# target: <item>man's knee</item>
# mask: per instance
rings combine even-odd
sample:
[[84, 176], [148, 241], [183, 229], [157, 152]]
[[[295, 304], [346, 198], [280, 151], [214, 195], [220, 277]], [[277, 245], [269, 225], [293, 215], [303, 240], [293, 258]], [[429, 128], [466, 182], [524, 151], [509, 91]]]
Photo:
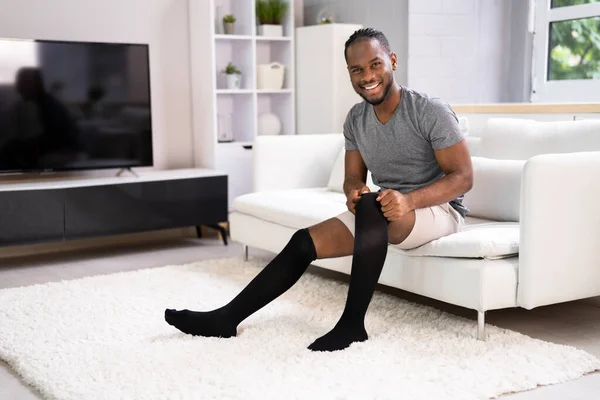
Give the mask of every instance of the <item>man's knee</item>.
[[354, 238], [351, 232], [343, 222], [339, 219], [334, 217], [312, 226], [308, 228], [316, 250], [317, 258], [319, 259], [346, 256], [352, 254]]
[[297, 252], [297, 255], [312, 261], [316, 259], [316, 249], [312, 238], [308, 228], [304, 228], [296, 231], [290, 239], [288, 243], [290, 248]]

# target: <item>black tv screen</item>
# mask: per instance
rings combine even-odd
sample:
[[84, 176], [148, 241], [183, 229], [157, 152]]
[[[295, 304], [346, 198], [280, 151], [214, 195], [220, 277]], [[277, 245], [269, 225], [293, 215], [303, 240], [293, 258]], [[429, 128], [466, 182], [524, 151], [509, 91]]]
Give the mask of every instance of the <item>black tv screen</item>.
[[148, 45], [137, 44], [76, 42], [34, 40], [0, 39], [0, 173], [139, 167], [152, 165], [152, 134]]

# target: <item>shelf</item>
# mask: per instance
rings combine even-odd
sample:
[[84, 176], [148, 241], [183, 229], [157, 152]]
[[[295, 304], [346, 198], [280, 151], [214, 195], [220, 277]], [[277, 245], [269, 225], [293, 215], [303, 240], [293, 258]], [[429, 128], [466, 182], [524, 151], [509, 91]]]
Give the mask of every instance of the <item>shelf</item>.
[[259, 94], [276, 94], [293, 93], [293, 89], [282, 89], [276, 90], [264, 89], [260, 89], [262, 90], [257, 90], [255, 91]]
[[[253, 167], [252, 161], [254, 140], [260, 135], [271, 134], [267, 113], [275, 114], [281, 124], [280, 134], [295, 134], [295, 43], [296, 37], [294, 0], [283, 0], [290, 5], [282, 21], [282, 34], [266, 31], [267, 37], [259, 34], [264, 32], [257, 26], [256, 9], [257, 0], [188, 0], [192, 70], [194, 149], [194, 161], [227, 172], [229, 179], [228, 186], [230, 201], [238, 195], [251, 192]], [[259, 73], [261, 67], [276, 62], [285, 66], [283, 85], [258, 85]], [[224, 71], [230, 62], [241, 71], [241, 89], [231, 89]], [[225, 34], [223, 16], [233, 14], [237, 19], [230, 34]], [[204, 106], [214, 101], [214, 108]]]
[[[279, 93], [267, 96], [258, 96], [257, 101], [257, 119], [260, 119], [261, 114], [266, 113], [271, 113], [276, 115], [279, 119], [281, 123], [281, 130], [279, 134], [284, 135], [294, 133], [295, 129], [293, 122], [293, 96], [290, 96], [285, 93]], [[258, 125], [257, 135], [261, 135], [260, 128], [260, 122]]]
[[216, 40], [251, 40], [252, 36], [247, 35], [243, 35], [223, 34], [216, 34], [215, 37]]
[[215, 34], [215, 40], [250, 40], [254, 38], [258, 41], [269, 41], [288, 42], [293, 39], [290, 37], [277, 37], [255, 36], [247, 35], [225, 34]]
[[248, 95], [243, 96], [237, 95], [223, 95], [217, 97], [217, 139], [222, 138], [229, 138], [235, 141], [251, 141], [254, 137], [254, 126], [255, 122], [254, 109], [254, 96]]
[[[207, 3], [212, 9], [214, 20], [214, 34], [222, 37], [237, 36], [250, 36], [254, 31], [255, 20], [254, 16], [255, 10], [255, 2], [246, 0], [195, 0], [192, 2]], [[225, 34], [224, 25], [222, 21], [223, 17], [228, 14], [233, 14], [236, 18], [232, 34]]]
[[236, 40], [232, 41], [215, 41], [215, 69], [217, 81], [217, 90], [228, 90], [227, 78], [223, 71], [230, 62], [242, 72], [241, 78], [243, 90], [249, 90], [255, 87], [254, 59], [252, 42]]
[[253, 142], [249, 141], [234, 141], [232, 142], [218, 142], [218, 146], [223, 147], [249, 146], [253, 146]]
[[265, 89], [256, 90], [252, 89], [217, 89], [216, 92], [218, 94], [251, 94], [255, 92], [258, 94], [284, 94], [288, 93], [289, 94], [293, 93], [293, 89], [288, 89], [284, 88], [284, 89], [275, 90]]
[[255, 91], [251, 89], [217, 89], [216, 92], [218, 94], [251, 94]]
[[281, 37], [274, 37], [260, 36], [256, 36], [256, 40], [259, 41], [290, 41], [293, 39], [290, 37], [285, 37], [287, 36]]

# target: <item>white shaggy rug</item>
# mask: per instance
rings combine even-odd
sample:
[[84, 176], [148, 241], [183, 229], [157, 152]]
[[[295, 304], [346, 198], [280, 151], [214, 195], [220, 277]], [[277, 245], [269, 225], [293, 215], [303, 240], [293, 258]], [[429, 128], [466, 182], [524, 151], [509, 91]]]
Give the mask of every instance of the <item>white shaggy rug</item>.
[[306, 348], [312, 341], [330, 330], [342, 312], [348, 286], [306, 273], [293, 289], [240, 324], [238, 337], [226, 339], [193, 337], [180, 333], [163, 320], [164, 308], [207, 310], [221, 306], [239, 292], [260, 270], [262, 264], [235, 259], [220, 259], [179, 266], [171, 266], [5, 290], [0, 291], [0, 355], [22, 378], [49, 399], [428, 399], [485, 399], [509, 392], [524, 390], [577, 378], [600, 367], [598, 359], [581, 350], [536, 340], [508, 330], [487, 326], [488, 339], [484, 342], [475, 340], [476, 323], [431, 308], [410, 303], [390, 295], [375, 293], [366, 321], [370, 339], [340, 352], [315, 354]]

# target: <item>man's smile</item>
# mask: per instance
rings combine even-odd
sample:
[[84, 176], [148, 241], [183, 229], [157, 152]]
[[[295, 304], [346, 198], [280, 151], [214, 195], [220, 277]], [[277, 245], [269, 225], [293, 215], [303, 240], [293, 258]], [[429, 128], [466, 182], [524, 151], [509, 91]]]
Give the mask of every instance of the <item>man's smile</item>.
[[362, 88], [368, 92], [372, 91], [378, 88], [381, 84], [381, 82], [380, 82], [367, 86], [362, 86]]

